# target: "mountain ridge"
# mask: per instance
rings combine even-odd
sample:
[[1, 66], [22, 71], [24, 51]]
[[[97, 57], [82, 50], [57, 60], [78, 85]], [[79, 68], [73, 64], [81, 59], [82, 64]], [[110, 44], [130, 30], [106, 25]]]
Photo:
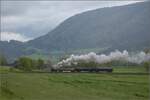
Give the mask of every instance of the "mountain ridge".
[[[57, 27], [46, 35], [31, 41], [27, 43], [31, 44], [33, 47], [35, 42], [35, 46], [37, 41], [46, 41], [41, 44], [39, 48], [41, 49], [41, 45], [45, 45], [45, 47], [49, 49], [54, 48], [58, 48], [58, 50], [64, 50], [70, 48], [72, 48], [72, 41], [69, 40], [69, 38], [76, 37], [76, 34], [82, 34], [87, 35], [84, 31], [87, 29], [88, 31], [92, 30], [92, 31], [100, 28], [102, 29], [98, 31], [103, 31], [100, 33], [105, 33], [101, 35], [108, 35], [103, 37], [107, 39], [105, 40], [109, 40], [107, 37], [111, 38], [109, 36], [112, 30], [114, 31], [118, 31], [117, 29], [115, 30], [113, 29], [118, 28], [123, 28], [123, 31], [124, 33], [125, 29], [129, 29], [134, 32], [136, 30], [132, 30], [129, 26], [131, 25], [128, 25], [133, 23], [133, 24], [137, 23], [133, 20], [137, 19], [138, 22], [139, 18], [142, 22], [146, 16], [146, 18], [150, 17], [150, 14], [148, 14], [148, 16], [143, 15], [146, 14], [149, 9], [150, 3], [150, 2], [142, 2], [140, 3], [132, 4], [123, 6], [119, 6], [110, 8], [102, 8], [90, 11], [84, 12], [80, 14], [75, 15], [69, 18], [63, 22]], [[96, 18], [100, 17], [99, 21], [98, 25], [93, 25], [98, 21], [96, 21], [92, 23], [93, 19], [98, 19]], [[118, 34], [114, 34], [113, 33], [114, 37], [111, 41], [121, 37], [117, 37], [116, 35], [120, 35], [119, 31], [118, 33], [116, 32]], [[91, 34], [87, 34], [90, 35], [91, 35], [90, 37], [96, 38], [97, 36], [97, 34], [93, 33], [92, 36]], [[134, 12], [140, 12], [140, 13], [144, 18], [141, 18], [137, 17], [140, 16]], [[64, 42], [66, 42], [63, 44], [70, 46], [67, 48], [63, 48], [64, 45], [61, 44]], [[90, 42], [86, 44], [84, 44], [85, 46], [85, 48], [87, 44], [89, 48], [89, 44], [93, 45], [90, 40]], [[131, 15], [132, 13], [132, 16], [129, 16], [125, 17], [126, 13], [127, 15], [129, 11]], [[89, 27], [93, 27], [91, 28], [84, 26], [89, 24], [93, 24]], [[107, 31], [107, 27], [110, 27], [108, 26], [112, 27], [112, 29]], [[78, 43], [75, 44], [81, 44], [84, 42], [82, 41], [83, 42], [74, 41]], [[127, 25], [124, 25], [121, 23], [125, 22], [126, 20]], [[58, 47], [57, 47], [52, 43], [57, 43]], [[144, 12], [139, 10], [146, 9], [146, 11]], [[114, 24], [116, 23], [119, 25], [115, 27]], [[62, 41], [59, 43], [55, 42], [57, 41]], [[150, 23], [146, 23], [149, 24], [146, 26], [150, 26]], [[107, 16], [110, 16], [111, 18], [107, 18]], [[125, 19], [123, 21], [121, 18], [121, 17]], [[137, 27], [143, 28], [138, 24], [139, 26]], [[150, 35], [148, 34], [146, 34], [146, 37]], [[113, 15], [112, 12], [116, 14], [116, 15]], [[119, 17], [115, 17], [117, 16], [117, 14], [120, 16]], [[130, 20], [130, 17], [132, 17], [132, 20]], [[88, 39], [84, 41], [88, 42]], [[81, 47], [78, 48], [84, 47], [83, 44]], [[80, 17], [84, 17], [82, 18], [80, 20]], [[77, 20], [73, 21], [75, 20], [73, 19], [79, 19]], [[99, 23], [103, 22], [104, 23], [100, 24]], [[80, 40], [84, 39], [86, 38], [82, 38]], [[127, 35], [125, 34], [120, 34], [123, 35]], [[122, 13], [120, 11], [123, 10]], [[119, 15], [119, 13], [120, 13], [122, 14]], [[75, 46], [73, 49], [76, 48]], [[111, 19], [112, 17], [114, 19]], [[117, 13], [116, 12], [118, 11], [118, 13]], [[132, 23], [129, 22], [131, 21]], [[122, 27], [119, 26], [121, 26], [122, 24]], [[123, 27], [128, 27], [126, 28]], [[141, 28], [140, 31], [142, 30]], [[105, 20], [106, 18], [107, 20]], [[105, 21], [103, 21], [104, 19]], [[104, 29], [105, 27], [105, 31]], [[107, 42], [109, 41], [105, 41]], [[117, 40], [116, 42], [118, 42]], [[32, 44], [33, 42], [33, 46]], [[119, 43], [118, 45], [120, 45]], [[116, 21], [113, 21], [114, 20]], [[108, 24], [110, 25], [107, 25]], [[77, 31], [78, 30], [80, 31]], [[95, 37], [94, 36], [95, 34]], [[68, 41], [65, 41], [66, 40]], [[69, 44], [66, 44], [67, 43]], [[37, 46], [38, 48], [38, 45]]]
[[0, 44], [0, 51], [4, 51], [7, 56], [8, 57], [15, 58], [19, 56], [26, 55], [28, 55], [39, 52], [48, 53], [55, 51], [69, 51], [78, 49], [97, 48], [108, 48], [102, 51], [104, 52], [108, 51], [111, 51], [116, 49], [121, 50], [125, 50], [123, 49], [134, 51], [138, 50], [142, 50], [145, 48], [149, 48], [150, 46], [150, 33], [149, 35], [150, 30], [149, 25], [150, 27], [150, 12], [149, 14], [150, 8], [150, 2], [139, 2], [141, 3], [129, 4], [131, 5], [118, 6], [114, 7], [102, 8], [85, 12], [75, 15], [67, 19], [61, 23], [53, 30], [49, 32], [45, 35], [35, 39], [28, 42], [22, 43], [13, 42], [5, 43], [1, 41]]

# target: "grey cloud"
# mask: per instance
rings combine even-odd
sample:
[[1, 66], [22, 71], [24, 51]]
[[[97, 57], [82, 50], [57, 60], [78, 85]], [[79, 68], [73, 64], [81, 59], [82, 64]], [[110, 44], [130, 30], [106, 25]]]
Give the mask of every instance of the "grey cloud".
[[118, 1], [94, 1], [95, 2], [89, 1], [19, 1], [3, 1], [1, 5], [2, 5], [1, 22], [1, 27], [2, 31], [7, 32], [11, 32], [22, 33], [27, 36], [34, 37], [36, 37], [45, 34], [54, 28], [61, 22], [69, 17], [74, 15], [75, 14], [83, 12], [89, 10], [91, 10], [104, 7], [108, 7], [113, 6], [122, 5], [135, 2], [136, 1], [122, 1], [124, 2]]
[[14, 1], [1, 1], [1, 16], [9, 16], [20, 15], [24, 13], [28, 10], [29, 7], [28, 2], [24, 2]]

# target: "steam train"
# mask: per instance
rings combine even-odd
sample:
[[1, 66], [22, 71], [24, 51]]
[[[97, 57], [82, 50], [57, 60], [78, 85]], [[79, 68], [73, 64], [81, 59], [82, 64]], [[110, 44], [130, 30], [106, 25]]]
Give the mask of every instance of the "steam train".
[[76, 67], [78, 68], [53, 68], [52, 67], [51, 72], [102, 72], [106, 73], [104, 72], [110, 73], [114, 70], [110, 67], [94, 67], [96, 68], [90, 67], [86, 67], [88, 68], [82, 67], [84, 68], [80, 67]]

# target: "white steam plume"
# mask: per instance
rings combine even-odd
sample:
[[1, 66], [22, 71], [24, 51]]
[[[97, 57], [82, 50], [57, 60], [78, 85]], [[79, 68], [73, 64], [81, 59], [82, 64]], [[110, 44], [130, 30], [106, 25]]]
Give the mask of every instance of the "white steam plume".
[[128, 51], [124, 50], [125, 51], [121, 52], [117, 50], [113, 52], [112, 52], [108, 55], [103, 54], [97, 55], [97, 54], [93, 52], [87, 53], [89, 54], [79, 55], [72, 55], [68, 58], [64, 60], [63, 60], [56, 65], [60, 67], [63, 65], [71, 65], [73, 62], [73, 64], [77, 64], [79, 62], [77, 61], [92, 62], [90, 61], [95, 62], [99, 64], [110, 62], [114, 60], [117, 61], [125, 61], [133, 63], [135, 63], [139, 64], [146, 61], [150, 61], [150, 53], [147, 54], [142, 51], [138, 53], [131, 55], [129, 55]]

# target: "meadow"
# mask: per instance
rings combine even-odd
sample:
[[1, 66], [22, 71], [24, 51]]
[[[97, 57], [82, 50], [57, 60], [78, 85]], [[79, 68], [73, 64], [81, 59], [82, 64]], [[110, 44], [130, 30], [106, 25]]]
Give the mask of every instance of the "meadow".
[[149, 74], [113, 74], [116, 73], [122, 72], [127, 73], [132, 70], [132, 72], [139, 73], [143, 73], [144, 69], [142, 67], [135, 68], [137, 67], [131, 68], [122, 68], [118, 68], [114, 69], [114, 73], [110, 74], [104, 73], [103, 74], [97, 73], [22, 73], [18, 70], [10, 71], [10, 68], [6, 67], [1, 67], [0, 70], [1, 75], [0, 77], [1, 83], [0, 100], [149, 100], [150, 96], [149, 97], [150, 92], [149, 83], [150, 85], [149, 78]]

